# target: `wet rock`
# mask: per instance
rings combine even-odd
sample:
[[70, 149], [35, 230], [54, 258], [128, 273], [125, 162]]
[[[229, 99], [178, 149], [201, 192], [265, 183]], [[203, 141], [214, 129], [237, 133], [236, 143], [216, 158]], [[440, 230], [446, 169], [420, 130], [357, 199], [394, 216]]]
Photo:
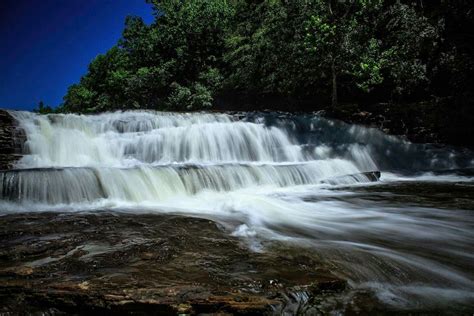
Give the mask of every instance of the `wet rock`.
[[96, 313], [213, 314], [268, 314], [280, 309], [296, 296], [295, 288], [309, 289], [311, 283], [318, 284], [321, 291], [306, 291], [310, 296], [335, 293], [343, 289], [338, 280], [313, 256], [306, 249], [274, 243], [262, 252], [254, 253], [240, 240], [232, 236], [215, 223], [206, 219], [146, 214], [139, 215], [98, 212], [94, 214], [86, 213], [69, 213], [11, 214], [0, 217], [0, 254], [0, 292], [1, 312], [48, 313], [53, 310], [59, 313]]
[[0, 277], [1, 275], [6, 276], [26, 276], [30, 275], [34, 272], [33, 268], [26, 266], [16, 266], [18, 267], [5, 268], [7, 269], [0, 270]]
[[14, 118], [6, 111], [0, 109], [0, 170], [11, 169], [15, 162], [21, 158], [22, 146], [26, 138], [24, 132], [18, 127], [16, 122]]
[[381, 172], [379, 171], [372, 171], [368, 172], [364, 172], [363, 175], [365, 175], [370, 181], [374, 182], [379, 180], [381, 176]]
[[365, 181], [374, 182], [379, 181], [379, 180], [381, 176], [381, 172], [379, 171], [368, 171], [370, 172], [365, 172], [340, 176], [334, 177], [320, 181], [323, 183], [331, 184], [332, 185], [336, 185], [342, 183], [346, 180], [351, 179], [358, 181]]
[[309, 288], [310, 291], [314, 294], [318, 294], [322, 292], [341, 292], [345, 290], [347, 286], [347, 282], [345, 280], [339, 279], [331, 279], [327, 280], [320, 280], [312, 284]]

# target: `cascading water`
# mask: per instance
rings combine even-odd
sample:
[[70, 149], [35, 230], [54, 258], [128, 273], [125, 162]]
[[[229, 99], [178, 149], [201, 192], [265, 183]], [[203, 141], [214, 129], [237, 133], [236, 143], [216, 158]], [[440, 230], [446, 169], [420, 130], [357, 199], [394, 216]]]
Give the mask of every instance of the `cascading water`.
[[[356, 145], [349, 148], [346, 155], [336, 155], [330, 159], [330, 149], [323, 145], [307, 144], [303, 145], [292, 139], [286, 129], [247, 120], [237, 120], [231, 116], [223, 114], [185, 114], [138, 112], [106, 114], [95, 116], [61, 115], [40, 116], [25, 112], [14, 112], [13, 114], [27, 133], [25, 149], [28, 153], [18, 164], [18, 169], [1, 174], [4, 198], [24, 202], [37, 202], [49, 205], [91, 202], [107, 199], [125, 202], [162, 202], [177, 196], [192, 196], [201, 191], [208, 190], [219, 192], [266, 186], [277, 187], [317, 184], [327, 180], [345, 183], [363, 182], [369, 180], [360, 173], [377, 169], [367, 150]], [[355, 174], [359, 176], [342, 177]]]
[[473, 166], [472, 153], [426, 145], [415, 145], [376, 130], [329, 120], [313, 115], [243, 114], [124, 112], [89, 115], [57, 114], [44, 116], [26, 112], [11, 112], [26, 133], [25, 154], [13, 170], [0, 172], [0, 209], [3, 213], [24, 211], [111, 209], [185, 214], [215, 219], [226, 225], [234, 236], [240, 236], [257, 250], [262, 249], [260, 241], [271, 239], [308, 245], [318, 251], [352, 281], [354, 288], [375, 288], [380, 298], [391, 304], [442, 304], [454, 301], [463, 303], [473, 301], [474, 277], [467, 267], [472, 266], [474, 259], [465, 249], [474, 249], [474, 217], [466, 210], [450, 210], [394, 201], [388, 202], [358, 192], [373, 187], [374, 171], [382, 170], [382, 185], [400, 181], [455, 181], [470, 186], [473, 178], [450, 175], [432, 175], [424, 172], [468, 168]]

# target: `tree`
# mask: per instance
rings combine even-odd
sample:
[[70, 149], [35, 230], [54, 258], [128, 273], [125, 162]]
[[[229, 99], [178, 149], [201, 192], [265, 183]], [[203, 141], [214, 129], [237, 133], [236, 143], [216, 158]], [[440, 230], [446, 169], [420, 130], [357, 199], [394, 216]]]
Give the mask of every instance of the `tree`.
[[[87, 72], [78, 83], [69, 88], [62, 109], [69, 111], [93, 112], [133, 108], [180, 110], [196, 110], [212, 107], [216, 95], [236, 92], [258, 97], [267, 96], [297, 99], [321, 100], [330, 97], [332, 106], [336, 107], [339, 100], [345, 97], [362, 100], [377, 98], [386, 101], [428, 97], [438, 92], [440, 82], [449, 81], [459, 94], [469, 95], [468, 79], [473, 68], [470, 46], [458, 41], [452, 43], [445, 39], [455, 37], [451, 33], [442, 38], [445, 17], [449, 17], [444, 9], [458, 19], [465, 11], [461, 5], [437, 5], [417, 2], [370, 0], [353, 1], [331, 0], [266, 0], [244, 1], [220, 0], [148, 0], [154, 10], [155, 21], [147, 26], [140, 17], [127, 17], [121, 40], [106, 53], [98, 56], [90, 64]], [[430, 85], [434, 77], [437, 87]], [[473, 19], [465, 18], [466, 26]], [[445, 93], [453, 93], [451, 89], [444, 89]], [[435, 7], [442, 11], [435, 14]]]
[[304, 52], [303, 40], [305, 32], [301, 27], [309, 17], [314, 8], [314, 4], [310, 1], [294, 0], [296, 1], [260, 1], [238, 2], [232, 23], [233, 27], [228, 36], [226, 42], [227, 49], [223, 59], [228, 64], [225, 74], [226, 89], [238, 89], [262, 94], [276, 94], [284, 96], [299, 95], [305, 95], [311, 85], [316, 87], [318, 78], [317, 74], [313, 73], [314, 67], [311, 67], [311, 61]]
[[338, 101], [338, 77], [343, 74], [351, 76], [355, 80], [363, 80], [356, 84], [366, 91], [370, 90], [370, 86], [381, 83], [383, 79], [380, 73], [382, 60], [378, 40], [374, 38], [375, 35], [367, 17], [375, 17], [382, 7], [381, 1], [361, 1], [357, 2], [349, 1], [319, 1], [317, 10], [306, 23], [306, 44], [308, 51], [316, 56], [317, 66], [325, 73], [329, 73], [331, 80], [331, 106], [336, 108]]
[[[73, 111], [101, 111], [131, 108], [178, 109], [194, 109], [207, 108], [212, 104], [213, 96], [222, 84], [221, 69], [223, 65], [222, 56], [225, 48], [224, 41], [228, 26], [228, 20], [232, 13], [233, 7], [224, 0], [207, 1], [201, 0], [190, 1], [165, 0], [161, 1], [149, 1], [155, 11], [155, 21], [150, 25], [146, 25], [140, 17], [127, 17], [125, 27], [119, 43], [105, 54], [97, 56], [90, 64], [87, 72], [77, 85], [71, 86], [64, 100], [63, 109]], [[177, 100], [181, 100], [189, 92], [190, 102], [186, 105], [177, 106]]]
[[36, 107], [33, 111], [37, 113], [44, 114], [53, 113], [54, 111], [51, 107], [47, 105], [45, 106], [44, 102], [42, 101], [41, 100], [38, 104], [37, 109]]
[[331, 85], [332, 106], [337, 106], [339, 81], [340, 76], [345, 76], [348, 82], [361, 89], [364, 93], [368, 93], [375, 87], [380, 86], [385, 82], [392, 95], [411, 94], [420, 86], [428, 81], [427, 74], [427, 65], [429, 61], [430, 51], [436, 44], [436, 30], [421, 13], [417, 12], [414, 7], [398, 2], [392, 5], [384, 5], [384, 1], [320, 1], [318, 10], [306, 24], [307, 35], [306, 40], [308, 51], [314, 54], [318, 62], [317, 66], [324, 72], [330, 73]]
[[383, 25], [383, 43], [382, 48], [384, 52], [384, 70], [390, 80], [392, 87], [392, 95], [397, 96], [413, 94], [418, 89], [426, 90], [429, 84], [428, 69], [433, 57], [433, 53], [437, 48], [439, 37], [439, 31], [440, 25], [430, 23], [426, 17], [413, 6], [398, 2], [385, 9], [380, 15], [380, 24]]
[[63, 97], [64, 102], [62, 106], [62, 111], [69, 112], [90, 112], [95, 110], [95, 104], [96, 92], [92, 91], [87, 88], [82, 84], [74, 84], [69, 87], [67, 93], [64, 98]]

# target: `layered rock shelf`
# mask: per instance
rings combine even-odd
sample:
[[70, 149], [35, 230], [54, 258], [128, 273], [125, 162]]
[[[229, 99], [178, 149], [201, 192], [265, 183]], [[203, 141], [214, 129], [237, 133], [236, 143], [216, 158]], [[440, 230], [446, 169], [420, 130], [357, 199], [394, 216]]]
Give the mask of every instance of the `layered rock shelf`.
[[[301, 247], [288, 247], [278, 243], [268, 244], [266, 252], [253, 252], [240, 240], [231, 236], [217, 223], [204, 219], [166, 215], [143, 214], [139, 215], [105, 212], [96, 212], [95, 214], [79, 213], [64, 214], [50, 213], [10, 214], [0, 218], [0, 238], [4, 241], [0, 247], [0, 312], [55, 313], [67, 312], [100, 314], [107, 313], [197, 314], [201, 313], [236, 314], [253, 314], [282, 313], [294, 314], [300, 311], [319, 313], [333, 310], [356, 311], [352, 305], [357, 301], [373, 302], [370, 296], [358, 295], [352, 297], [353, 302], [342, 308], [337, 302], [350, 291], [346, 281], [335, 276], [322, 264], [317, 254]], [[365, 310], [370, 311], [373, 305], [367, 303]]]
[[23, 130], [19, 128], [14, 118], [6, 111], [0, 109], [0, 170], [11, 169], [16, 161], [21, 158], [22, 148], [25, 138]]

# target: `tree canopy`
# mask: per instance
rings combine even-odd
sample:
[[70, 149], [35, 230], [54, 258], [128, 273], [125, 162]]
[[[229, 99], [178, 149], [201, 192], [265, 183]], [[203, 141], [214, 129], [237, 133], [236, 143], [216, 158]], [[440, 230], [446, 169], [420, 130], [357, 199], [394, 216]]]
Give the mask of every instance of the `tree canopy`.
[[110, 110], [141, 108], [168, 110], [196, 110], [213, 108], [217, 97], [231, 93], [236, 94], [301, 98], [321, 98], [336, 107], [339, 99], [396, 101], [425, 99], [433, 95], [444, 97], [455, 94], [473, 97], [469, 84], [473, 74], [472, 44], [464, 43], [455, 32], [468, 32], [465, 26], [472, 26], [472, 9], [468, 10], [469, 4], [457, 3], [428, 4], [422, 1], [385, 1], [381, 0], [347, 1], [303, 0], [288, 1], [282, 0], [195, 0], [191, 1], [171, 0], [149, 0], [155, 15], [154, 23], [146, 25], [140, 17], [127, 17], [120, 41], [106, 53], [95, 58], [79, 82], [69, 87], [60, 111], [95, 112]]

